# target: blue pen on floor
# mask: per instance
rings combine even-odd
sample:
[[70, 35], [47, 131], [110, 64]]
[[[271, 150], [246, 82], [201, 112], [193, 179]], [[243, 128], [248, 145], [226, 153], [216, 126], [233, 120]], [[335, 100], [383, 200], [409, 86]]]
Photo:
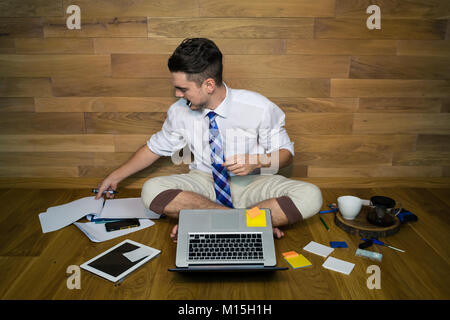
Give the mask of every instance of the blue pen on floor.
[[336, 209], [327, 210], [319, 211], [319, 214], [329, 213], [333, 213], [338, 211], [337, 207]]

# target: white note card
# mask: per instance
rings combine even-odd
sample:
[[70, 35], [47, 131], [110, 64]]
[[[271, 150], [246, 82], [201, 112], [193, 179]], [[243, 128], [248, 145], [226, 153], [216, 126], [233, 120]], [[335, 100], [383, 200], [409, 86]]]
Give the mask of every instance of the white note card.
[[312, 241], [307, 245], [303, 248], [303, 249], [314, 254], [315, 254], [319, 255], [323, 257], [327, 257], [330, 253], [334, 251], [334, 248], [317, 243], [317, 242]]
[[355, 264], [342, 260], [332, 257], [328, 257], [326, 261], [324, 262], [322, 266], [327, 269], [342, 273], [348, 275], [351, 273], [355, 265]]
[[156, 256], [160, 251], [150, 247], [146, 246], [143, 246], [135, 250], [129, 252], [123, 253], [124, 256], [132, 262], [134, 262], [148, 256]]

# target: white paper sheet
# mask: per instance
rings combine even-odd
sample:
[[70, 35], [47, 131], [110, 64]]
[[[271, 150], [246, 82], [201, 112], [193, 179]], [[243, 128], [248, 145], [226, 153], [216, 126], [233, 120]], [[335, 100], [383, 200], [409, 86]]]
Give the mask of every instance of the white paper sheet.
[[106, 200], [105, 205], [99, 217], [102, 218], [142, 218], [159, 219], [160, 215], [157, 214], [145, 207], [143, 203], [141, 198], [125, 198], [123, 199], [110, 199]]
[[113, 239], [127, 234], [141, 230], [154, 225], [154, 222], [148, 219], [139, 219], [140, 225], [139, 227], [130, 228], [126, 229], [107, 232], [104, 223], [97, 224], [93, 222], [82, 223], [76, 222], [74, 223], [91, 241], [96, 242], [101, 242]]
[[309, 252], [319, 255], [323, 257], [327, 257], [330, 253], [334, 251], [334, 248], [317, 243], [317, 242], [312, 241], [307, 245], [303, 248], [303, 249]]
[[103, 207], [103, 197], [95, 201], [95, 196], [83, 198], [58, 206], [48, 208], [46, 212], [38, 214], [43, 233], [52, 232], [67, 226], [73, 223], [89, 214], [93, 214], [98, 217], [103, 218], [126, 218], [159, 219], [161, 216], [146, 208], [140, 198], [107, 199]]
[[143, 246], [135, 250], [129, 252], [123, 253], [123, 257], [124, 256], [132, 262], [138, 261], [139, 260], [145, 257], [153, 255], [157, 255], [160, 251], [150, 247], [146, 246], [143, 245]]
[[328, 259], [324, 262], [322, 266], [325, 268], [348, 275], [351, 273], [355, 265], [355, 264], [342, 260], [332, 257], [328, 257]]
[[44, 213], [39, 214], [39, 217], [43, 233], [51, 232], [60, 229], [73, 223], [88, 214], [98, 214], [101, 212], [103, 204], [103, 199], [95, 200], [95, 196], [91, 197], [86, 197], [59, 206], [51, 207]]

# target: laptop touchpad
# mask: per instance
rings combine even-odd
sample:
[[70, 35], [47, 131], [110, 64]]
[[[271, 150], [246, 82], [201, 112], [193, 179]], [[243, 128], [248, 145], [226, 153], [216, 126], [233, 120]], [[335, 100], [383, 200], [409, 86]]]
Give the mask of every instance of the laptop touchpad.
[[233, 230], [237, 230], [239, 225], [239, 216], [238, 214], [222, 213], [219, 213], [215, 214], [211, 214], [211, 228], [214, 230], [227, 230], [231, 229]]

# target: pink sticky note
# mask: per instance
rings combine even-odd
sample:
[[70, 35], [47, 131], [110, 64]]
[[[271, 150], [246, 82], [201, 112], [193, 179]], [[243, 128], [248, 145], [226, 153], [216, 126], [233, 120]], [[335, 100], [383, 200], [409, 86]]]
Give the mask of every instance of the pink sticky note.
[[247, 210], [247, 213], [249, 217], [253, 219], [254, 218], [260, 215], [261, 213], [260, 209], [256, 206], [254, 207], [249, 210]]

